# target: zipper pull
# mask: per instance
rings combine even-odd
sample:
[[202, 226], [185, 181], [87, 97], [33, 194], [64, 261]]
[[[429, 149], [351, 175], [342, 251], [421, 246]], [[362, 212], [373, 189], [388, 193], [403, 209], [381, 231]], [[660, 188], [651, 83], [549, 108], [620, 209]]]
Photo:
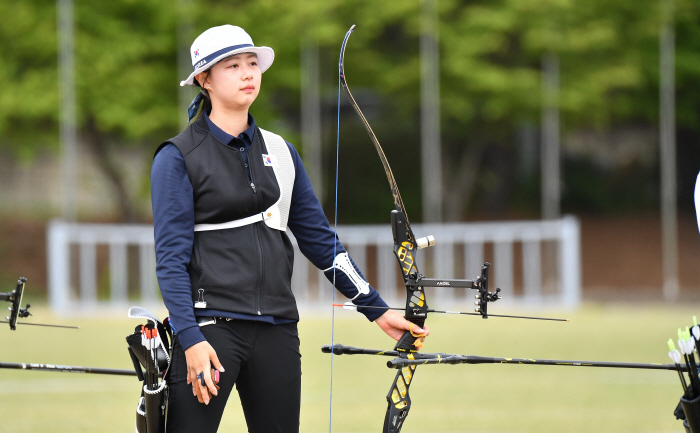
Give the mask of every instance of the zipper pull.
[[251, 182], [250, 185], [252, 189], [253, 193], [257, 194], [255, 193], [257, 193], [256, 188], [253, 182]]

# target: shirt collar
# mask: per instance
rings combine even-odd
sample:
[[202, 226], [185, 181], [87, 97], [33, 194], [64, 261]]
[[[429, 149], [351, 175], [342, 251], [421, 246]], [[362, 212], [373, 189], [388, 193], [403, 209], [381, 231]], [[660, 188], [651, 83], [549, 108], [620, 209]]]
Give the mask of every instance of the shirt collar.
[[[210, 131], [218, 140], [225, 144], [229, 144], [234, 137], [221, 129], [209, 118], [208, 113], [204, 112], [203, 115], [206, 120], [207, 124]], [[248, 112], [248, 121], [249, 127], [240, 134], [237, 138], [243, 139], [247, 143], [252, 143], [252, 139], [254, 134], [255, 128], [255, 122], [253, 116]]]

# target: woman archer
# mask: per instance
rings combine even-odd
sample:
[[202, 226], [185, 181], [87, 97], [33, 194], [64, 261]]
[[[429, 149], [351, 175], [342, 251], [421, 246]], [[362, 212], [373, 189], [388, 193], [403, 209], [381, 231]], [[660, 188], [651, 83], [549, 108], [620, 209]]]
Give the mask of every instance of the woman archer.
[[[396, 341], [413, 325], [397, 312], [380, 308], [387, 306], [362, 275], [330, 227], [295, 148], [281, 137], [258, 126], [249, 111], [260, 90], [262, 74], [273, 64], [274, 52], [270, 47], [256, 47], [248, 34], [240, 27], [225, 25], [205, 30], [192, 44], [191, 55], [194, 71], [181, 84], [202, 88], [189, 109], [190, 123], [183, 132], [161, 144], [155, 152], [151, 174], [151, 187], [158, 282], [176, 334], [169, 380], [167, 432], [216, 432], [228, 399], [235, 383], [250, 432], [299, 432], [301, 366], [297, 328], [299, 317], [291, 286], [294, 250], [285, 230], [289, 227], [298, 241], [300, 251], [356, 305], [377, 307], [358, 310]], [[429, 329], [413, 331], [427, 336]]]

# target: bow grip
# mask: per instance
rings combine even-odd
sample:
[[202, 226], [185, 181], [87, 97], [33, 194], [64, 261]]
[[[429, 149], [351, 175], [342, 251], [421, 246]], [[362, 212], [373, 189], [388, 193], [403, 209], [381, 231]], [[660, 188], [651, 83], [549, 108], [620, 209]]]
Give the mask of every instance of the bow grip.
[[409, 331], [405, 331], [404, 333], [395, 346], [394, 350], [406, 352], [415, 352], [416, 348], [414, 344], [418, 337], [414, 337]]
[[[405, 352], [416, 352], [417, 348], [415, 345], [416, 341], [420, 338], [415, 336], [409, 331], [405, 331], [401, 338], [398, 341], [394, 349], [395, 350]], [[412, 320], [411, 322], [417, 326], [423, 329], [424, 320], [416, 321]]]

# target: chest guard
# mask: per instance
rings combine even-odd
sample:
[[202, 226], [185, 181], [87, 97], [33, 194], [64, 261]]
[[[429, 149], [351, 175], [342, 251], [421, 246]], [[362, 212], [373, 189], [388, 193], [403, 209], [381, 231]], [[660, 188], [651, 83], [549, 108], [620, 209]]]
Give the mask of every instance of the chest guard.
[[263, 156], [265, 166], [272, 166], [280, 191], [279, 199], [262, 213], [239, 219], [219, 224], [198, 224], [194, 225], [194, 231], [204, 231], [228, 229], [247, 225], [262, 221], [269, 227], [281, 231], [286, 231], [290, 208], [295, 177], [295, 169], [289, 148], [282, 137], [259, 127], [268, 153]]

